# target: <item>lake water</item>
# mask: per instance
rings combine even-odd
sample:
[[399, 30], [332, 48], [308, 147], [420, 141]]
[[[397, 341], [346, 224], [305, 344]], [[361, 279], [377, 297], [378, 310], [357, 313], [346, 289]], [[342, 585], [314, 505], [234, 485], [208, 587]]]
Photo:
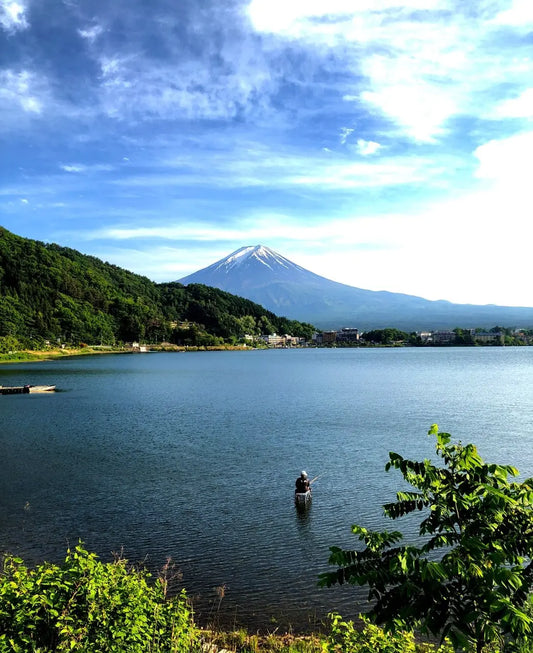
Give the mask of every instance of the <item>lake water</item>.
[[[400, 528], [413, 538], [417, 521], [399, 524], [383, 519], [381, 507], [400, 488], [400, 472], [384, 472], [389, 450], [417, 459], [434, 456], [434, 440], [425, 434], [433, 422], [464, 442], [475, 442], [485, 460], [516, 465], [524, 476], [533, 475], [533, 348], [486, 348], [325, 349], [108, 355], [1, 366], [0, 385], [56, 384], [60, 391], [50, 395], [0, 396], [0, 549], [21, 555], [28, 563], [64, 558], [67, 545], [81, 540], [105, 560], [122, 548], [127, 559], [158, 569], [170, 556], [182, 573], [182, 584], [195, 599], [199, 622], [218, 619], [223, 623], [304, 628], [334, 608], [351, 617], [364, 608], [365, 591], [355, 588], [316, 588], [317, 575], [328, 568], [329, 545], [350, 547], [356, 542], [349, 529], [354, 522], [373, 528]], [[294, 480], [303, 468], [312, 476], [323, 474], [314, 486], [313, 505], [303, 514], [293, 504]]]

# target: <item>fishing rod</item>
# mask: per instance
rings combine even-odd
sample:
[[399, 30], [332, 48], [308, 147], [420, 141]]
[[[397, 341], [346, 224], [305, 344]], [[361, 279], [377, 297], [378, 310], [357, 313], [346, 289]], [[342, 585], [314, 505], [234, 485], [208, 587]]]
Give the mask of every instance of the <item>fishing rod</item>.
[[322, 477], [325, 473], [322, 473], [315, 477], [311, 480], [309, 481], [309, 485], [310, 485], [315, 482], [318, 478]]

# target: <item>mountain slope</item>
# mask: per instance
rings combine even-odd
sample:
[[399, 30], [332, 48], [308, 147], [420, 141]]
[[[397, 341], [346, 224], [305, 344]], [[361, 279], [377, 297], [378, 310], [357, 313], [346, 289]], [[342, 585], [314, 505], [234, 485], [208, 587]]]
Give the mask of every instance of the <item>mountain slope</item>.
[[[230, 340], [246, 333], [285, 333], [310, 338], [314, 329], [310, 326], [281, 318], [253, 302], [217, 289], [195, 284], [185, 287], [179, 283], [156, 284], [146, 278], [71, 249], [19, 237], [0, 227], [0, 340], [13, 337], [29, 349], [43, 341], [111, 344], [121, 341], [142, 340], [152, 342], [166, 341], [189, 344], [216, 344], [213, 339], [220, 338]], [[179, 328], [179, 323], [194, 323], [194, 328]]]
[[218, 288], [251, 299], [272, 311], [290, 318], [310, 322], [322, 328], [339, 328], [345, 326], [353, 326], [361, 329], [382, 328], [392, 326], [406, 330], [418, 330], [461, 327], [465, 328], [488, 327], [499, 325], [533, 328], [533, 308], [456, 304], [446, 301], [431, 301], [415, 296], [384, 291], [370, 291], [331, 281], [299, 266], [264, 245], [243, 247], [211, 265], [179, 280], [183, 284], [200, 283]]

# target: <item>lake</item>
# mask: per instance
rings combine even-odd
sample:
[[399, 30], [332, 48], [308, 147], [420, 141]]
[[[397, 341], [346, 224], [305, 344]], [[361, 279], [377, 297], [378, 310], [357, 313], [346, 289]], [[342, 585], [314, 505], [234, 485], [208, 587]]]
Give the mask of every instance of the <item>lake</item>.
[[[426, 433], [434, 421], [457, 440], [475, 443], [486, 461], [517, 465], [523, 477], [533, 475], [533, 348], [468, 348], [328, 349], [104, 355], [0, 366], [0, 385], [56, 384], [59, 391], [53, 394], [0, 396], [2, 473], [0, 480], [0, 549], [22, 556], [29, 563], [63, 560], [67, 547], [81, 540], [106, 561], [121, 549], [128, 559], [158, 570], [170, 556], [180, 570], [182, 584], [195, 601], [198, 621], [304, 629], [335, 608], [350, 618], [364, 608], [365, 591], [357, 588], [316, 588], [317, 576], [328, 568], [329, 546], [355, 546], [349, 527], [355, 522], [371, 528], [399, 528], [414, 539], [417, 521], [398, 523], [383, 519], [381, 506], [401, 487], [399, 471], [384, 472], [389, 450], [412, 458], [435, 457], [434, 442]], [[310, 510], [297, 512], [293, 502], [294, 480], [304, 468], [316, 481]]]

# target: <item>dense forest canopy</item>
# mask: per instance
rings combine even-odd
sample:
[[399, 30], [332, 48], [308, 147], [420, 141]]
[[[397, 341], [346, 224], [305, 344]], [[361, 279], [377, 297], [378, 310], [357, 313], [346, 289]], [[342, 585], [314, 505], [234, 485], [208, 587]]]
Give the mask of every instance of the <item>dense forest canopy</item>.
[[235, 341], [247, 334], [287, 333], [299, 337], [311, 338], [314, 329], [311, 325], [277, 316], [255, 303], [217, 289], [197, 284], [186, 286], [176, 283], [157, 284], [144, 277], [68, 248], [19, 237], [0, 227], [0, 338], [12, 338], [30, 348], [44, 341], [97, 344], [116, 344], [122, 342], [171, 342], [179, 344], [216, 344], [223, 341]]

